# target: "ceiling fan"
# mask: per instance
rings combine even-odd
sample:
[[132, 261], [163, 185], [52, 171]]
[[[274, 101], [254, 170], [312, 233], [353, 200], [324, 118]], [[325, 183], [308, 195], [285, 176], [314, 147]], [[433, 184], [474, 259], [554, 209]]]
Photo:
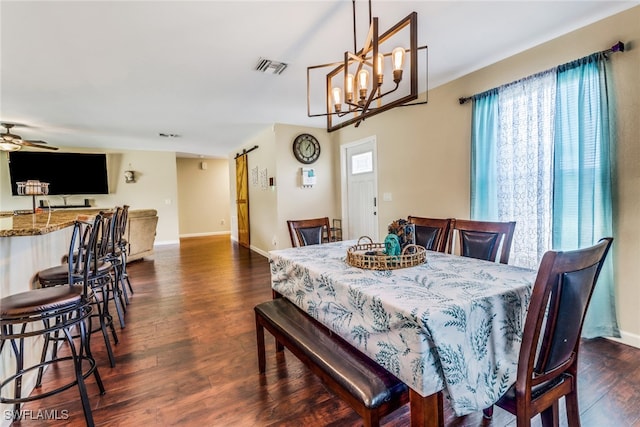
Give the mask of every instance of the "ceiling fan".
[[2, 123], [1, 125], [7, 130], [4, 132], [0, 133], [0, 151], [15, 151], [19, 150], [23, 147], [31, 147], [40, 149], [57, 150], [59, 149], [56, 147], [50, 146], [44, 141], [33, 141], [23, 140], [19, 135], [11, 133], [11, 129], [16, 125], [9, 123]]

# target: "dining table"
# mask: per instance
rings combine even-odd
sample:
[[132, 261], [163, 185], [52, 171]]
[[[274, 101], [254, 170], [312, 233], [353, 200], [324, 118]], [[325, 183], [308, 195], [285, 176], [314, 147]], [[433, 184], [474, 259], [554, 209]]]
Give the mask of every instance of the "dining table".
[[515, 381], [519, 351], [526, 314], [536, 272], [530, 269], [438, 252], [428, 251], [424, 262], [412, 267], [383, 270], [355, 267], [347, 262], [347, 250], [355, 245], [354, 240], [270, 251], [271, 288], [274, 292], [287, 299], [397, 377], [409, 387], [411, 426], [444, 426], [443, 399], [447, 401], [458, 417], [489, 407], [501, 397]]

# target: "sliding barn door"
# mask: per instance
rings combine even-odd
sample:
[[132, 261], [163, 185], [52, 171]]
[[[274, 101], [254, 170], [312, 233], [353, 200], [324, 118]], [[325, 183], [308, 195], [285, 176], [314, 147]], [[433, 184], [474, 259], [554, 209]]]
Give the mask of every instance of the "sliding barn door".
[[238, 243], [242, 246], [249, 248], [250, 246], [250, 230], [249, 213], [248, 160], [248, 156], [246, 155], [241, 155], [236, 158], [236, 195], [237, 213], [238, 235]]

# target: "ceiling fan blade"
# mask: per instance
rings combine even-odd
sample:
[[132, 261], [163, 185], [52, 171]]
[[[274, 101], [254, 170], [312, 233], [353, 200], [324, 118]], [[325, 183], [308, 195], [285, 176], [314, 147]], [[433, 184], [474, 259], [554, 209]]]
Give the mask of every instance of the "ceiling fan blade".
[[58, 147], [56, 147], [45, 145], [40, 145], [42, 144], [46, 144], [46, 142], [42, 141], [27, 141], [23, 140], [18, 144], [25, 146], [26, 146], [43, 149], [54, 150], [58, 150]]

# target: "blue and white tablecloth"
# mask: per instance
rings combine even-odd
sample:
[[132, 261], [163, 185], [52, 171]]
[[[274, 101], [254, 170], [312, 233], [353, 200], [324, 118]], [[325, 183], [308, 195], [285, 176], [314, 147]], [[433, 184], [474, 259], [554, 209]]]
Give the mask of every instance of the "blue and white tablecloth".
[[426, 263], [416, 267], [387, 271], [377, 271], [351, 267], [346, 262], [346, 250], [356, 242], [338, 242], [328, 244], [270, 251], [272, 288], [293, 302], [311, 316], [324, 324], [399, 378], [423, 397], [443, 390], [458, 416], [486, 408], [496, 401], [515, 381], [521, 336], [531, 291], [536, 271], [468, 258], [428, 251]]

